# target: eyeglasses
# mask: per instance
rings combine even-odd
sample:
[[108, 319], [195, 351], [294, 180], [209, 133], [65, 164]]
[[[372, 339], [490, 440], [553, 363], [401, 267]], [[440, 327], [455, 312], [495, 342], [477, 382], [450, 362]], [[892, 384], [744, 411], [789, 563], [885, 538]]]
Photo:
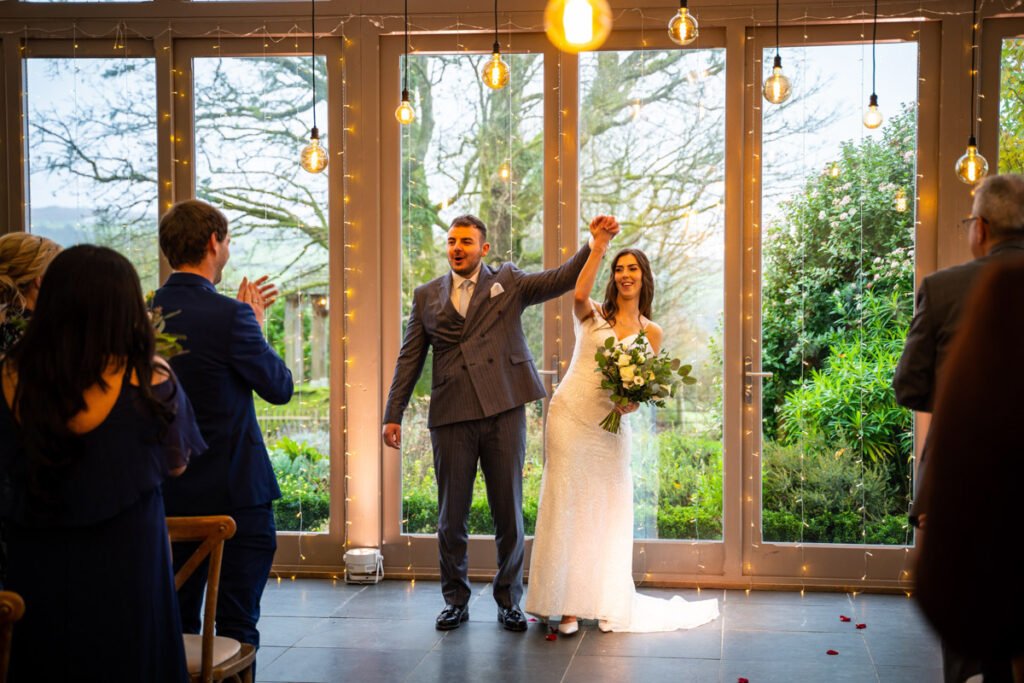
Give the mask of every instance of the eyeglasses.
[[985, 218], [981, 216], [971, 215], [959, 221], [959, 227], [961, 232], [968, 231], [975, 220], [979, 220], [985, 223], [989, 222]]

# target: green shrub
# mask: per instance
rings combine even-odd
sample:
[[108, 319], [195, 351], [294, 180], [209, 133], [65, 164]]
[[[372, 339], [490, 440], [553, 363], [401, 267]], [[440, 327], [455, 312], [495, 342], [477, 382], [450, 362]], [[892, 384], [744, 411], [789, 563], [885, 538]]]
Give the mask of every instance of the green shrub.
[[318, 531], [325, 530], [329, 517], [330, 488], [330, 459], [305, 441], [298, 441], [283, 436], [269, 446], [270, 460], [282, 492], [282, 497], [274, 502], [275, 522], [279, 531]]
[[721, 509], [710, 509], [703, 507], [668, 505], [659, 506], [657, 517], [658, 531], [659, 538], [676, 539], [722, 539], [722, 518]]
[[273, 503], [275, 521], [278, 531], [319, 531], [324, 530], [329, 519], [330, 494], [325, 488], [304, 478], [288, 474], [277, 477], [282, 491], [282, 497]]
[[861, 463], [851, 449], [830, 449], [819, 439], [788, 445], [765, 442], [763, 454], [762, 496], [763, 506], [762, 520], [764, 540], [786, 542], [904, 544], [908, 540], [905, 514], [906, 498], [895, 495], [887, 480], [885, 467], [865, 460]]

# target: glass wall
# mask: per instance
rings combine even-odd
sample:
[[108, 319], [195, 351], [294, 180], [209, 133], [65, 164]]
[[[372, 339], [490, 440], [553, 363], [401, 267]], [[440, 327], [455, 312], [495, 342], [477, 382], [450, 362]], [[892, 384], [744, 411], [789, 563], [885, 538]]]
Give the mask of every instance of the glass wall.
[[[725, 100], [725, 49], [605, 51], [580, 55], [580, 197], [582, 221], [601, 213], [616, 215], [623, 229], [612, 243], [611, 254], [624, 247], [641, 248], [650, 260], [656, 284], [652, 318], [664, 329], [664, 350], [692, 365], [699, 384], [685, 388], [662, 409], [645, 406], [632, 416], [635, 538], [722, 539], [722, 336], [724, 252]], [[602, 301], [613, 258], [608, 258], [591, 297]]]
[[[267, 314], [266, 337], [291, 370], [297, 387], [290, 404], [274, 407], [257, 398], [257, 412], [284, 497], [274, 503], [278, 530], [327, 530], [329, 495], [329, 343], [327, 325], [329, 307], [328, 238], [328, 177], [333, 167], [313, 176], [298, 166], [299, 152], [308, 141], [313, 108], [310, 57], [289, 57], [217, 57], [193, 59], [196, 196], [221, 208], [230, 220], [231, 256], [219, 287], [225, 295], [234, 296], [243, 277], [253, 279], [267, 274], [277, 285], [281, 295]], [[330, 149], [326, 97], [326, 59], [318, 56], [315, 63], [317, 84], [317, 121], [323, 143]]]
[[1002, 42], [1000, 80], [998, 173], [1024, 173], [1024, 37], [1004, 38]]
[[158, 284], [157, 207], [157, 142], [155, 70], [153, 58], [112, 58], [31, 58], [26, 60], [26, 95], [27, 215], [29, 231], [52, 239], [66, 247], [79, 243], [94, 243], [114, 248], [131, 260], [139, 272], [144, 292], [154, 290]]
[[[466, 212], [480, 217], [487, 226], [491, 249], [485, 263], [511, 262], [526, 271], [540, 270], [543, 262], [543, 164], [544, 130], [543, 58], [536, 54], [503, 54], [512, 71], [508, 86], [495, 92], [484, 85], [478, 75], [490, 55], [460, 54], [409, 56], [409, 88], [417, 119], [401, 130], [402, 194], [402, 318], [407, 320], [415, 287], [449, 273], [445, 238], [451, 219]], [[402, 472], [403, 533], [434, 533], [437, 525], [437, 495], [429, 433], [426, 423], [432, 377], [429, 357], [403, 420]], [[527, 405], [527, 454], [524, 475], [524, 516], [527, 534], [533, 533], [542, 467], [543, 402]], [[481, 473], [477, 476], [470, 518], [470, 534], [493, 534], [493, 527]], [[537, 305], [526, 310], [522, 321], [537, 367], [544, 370], [542, 308]]]
[[[918, 60], [916, 43], [878, 44], [878, 93], [885, 120], [880, 128], [868, 131], [861, 122], [871, 91], [871, 43], [783, 48], [785, 69], [793, 80], [793, 96], [780, 107], [758, 98], [763, 117], [762, 178], [761, 369], [774, 375], [764, 380], [762, 396], [762, 529], [765, 542], [903, 544], [913, 541], [905, 519], [911, 490], [913, 431], [911, 412], [896, 405], [891, 382], [913, 311], [917, 124]], [[775, 54], [773, 48], [762, 53], [765, 72]]]

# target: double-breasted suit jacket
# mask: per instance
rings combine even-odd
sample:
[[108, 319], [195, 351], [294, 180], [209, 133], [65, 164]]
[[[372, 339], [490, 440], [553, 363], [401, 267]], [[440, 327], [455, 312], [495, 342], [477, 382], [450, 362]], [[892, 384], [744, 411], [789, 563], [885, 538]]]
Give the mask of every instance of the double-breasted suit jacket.
[[401, 423], [402, 417], [423, 367], [428, 350], [433, 347], [432, 382], [428, 426], [432, 428], [458, 422], [489, 417], [544, 397], [546, 393], [536, 369], [523, 330], [521, 316], [526, 307], [551, 299], [571, 290], [591, 251], [586, 245], [559, 268], [537, 273], [525, 273], [509, 262], [494, 268], [482, 264], [465, 320], [458, 314], [451, 302], [452, 274], [448, 273], [416, 288], [410, 316], [385, 409], [384, 423]]

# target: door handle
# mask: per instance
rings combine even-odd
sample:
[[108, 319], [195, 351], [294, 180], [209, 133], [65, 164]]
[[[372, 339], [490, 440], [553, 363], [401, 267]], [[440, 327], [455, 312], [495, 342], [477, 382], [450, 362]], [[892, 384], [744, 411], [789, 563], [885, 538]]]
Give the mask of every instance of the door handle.
[[753, 370], [753, 359], [749, 356], [744, 357], [744, 401], [748, 404], [752, 403], [753, 395], [754, 378], [765, 379], [773, 377], [773, 372], [757, 371]]
[[552, 369], [548, 370], [541, 369], [537, 369], [537, 373], [542, 376], [545, 376], [550, 378], [552, 393], [557, 386], [559, 379], [559, 369], [558, 354], [552, 354], [551, 359], [551, 363]]

